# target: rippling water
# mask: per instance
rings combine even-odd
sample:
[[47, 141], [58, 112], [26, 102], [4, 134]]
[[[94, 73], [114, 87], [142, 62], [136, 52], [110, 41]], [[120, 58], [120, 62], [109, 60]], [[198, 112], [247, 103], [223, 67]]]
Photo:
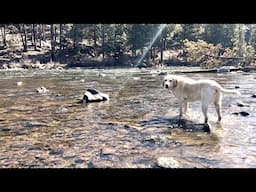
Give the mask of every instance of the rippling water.
[[[256, 167], [256, 123], [255, 119], [256, 99], [250, 96], [255, 93], [256, 73], [239, 73], [217, 74], [204, 73], [198, 74], [185, 74], [195, 79], [208, 78], [216, 80], [225, 88], [233, 88], [238, 85], [242, 95], [224, 95], [223, 102], [223, 120], [221, 124], [217, 124], [217, 115], [212, 105], [208, 113], [212, 132], [210, 134], [202, 132], [191, 132], [171, 127], [166, 119], [174, 117], [178, 114], [178, 106], [177, 101], [172, 94], [162, 88], [161, 83], [163, 76], [159, 76], [157, 70], [122, 69], [88, 69], [84, 70], [48, 71], [0, 71], [0, 167], [106, 167], [154, 167], [158, 157], [172, 157], [177, 160], [181, 167], [228, 167]], [[95, 88], [110, 95], [110, 101], [102, 103], [93, 103], [86, 105], [77, 103], [87, 88]], [[201, 110], [200, 103], [196, 102], [190, 105], [189, 114], [189, 119], [196, 122], [203, 122], [203, 116]], [[36, 93], [36, 87], [45, 86], [50, 91], [44, 94]], [[235, 115], [231, 113], [245, 111], [251, 115], [244, 117]], [[237, 107], [238, 102], [248, 104], [244, 107]], [[20, 81], [24, 82], [20, 87], [16, 84]]]

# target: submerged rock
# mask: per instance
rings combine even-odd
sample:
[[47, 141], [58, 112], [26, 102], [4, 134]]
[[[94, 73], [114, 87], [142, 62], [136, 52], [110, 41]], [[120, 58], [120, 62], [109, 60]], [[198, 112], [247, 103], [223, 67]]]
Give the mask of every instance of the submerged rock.
[[162, 71], [157, 75], [167, 75], [167, 72]]
[[249, 107], [249, 105], [242, 103], [237, 103], [237, 106], [240, 107]]
[[235, 115], [247, 116], [251, 115], [247, 112], [243, 111], [239, 112], [235, 112], [231, 114]]
[[249, 113], [244, 111], [243, 111], [239, 113], [241, 114], [239, 115], [245, 116], [249, 116]]
[[178, 162], [174, 159], [171, 157], [161, 157], [157, 158], [157, 164], [159, 167], [166, 168], [179, 168], [180, 166]]
[[101, 149], [100, 154], [103, 155], [105, 155], [112, 154], [116, 151], [112, 148], [104, 147], [106, 148]]
[[217, 73], [226, 73], [230, 72], [230, 70], [225, 68], [221, 68], [217, 70]]
[[235, 86], [236, 89], [241, 88], [239, 86]]
[[49, 155], [63, 155], [64, 152], [62, 150], [58, 149], [51, 149], [49, 153]]
[[95, 89], [87, 89], [84, 95], [83, 99], [83, 103], [96, 102], [106, 101], [109, 100], [109, 96], [107, 94], [103, 93], [100, 92]]
[[85, 162], [86, 161], [81, 159], [77, 159], [74, 161], [76, 164], [80, 164]]
[[255, 98], [256, 98], [256, 94], [254, 94], [250, 97]]
[[57, 114], [64, 113], [68, 112], [68, 109], [64, 107], [61, 107], [57, 108], [58, 109], [54, 112]]

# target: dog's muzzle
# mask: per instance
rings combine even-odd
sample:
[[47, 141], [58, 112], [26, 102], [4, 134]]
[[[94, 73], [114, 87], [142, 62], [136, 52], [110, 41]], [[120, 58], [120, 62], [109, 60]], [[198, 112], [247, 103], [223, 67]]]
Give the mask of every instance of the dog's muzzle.
[[167, 84], [164, 86], [167, 90], [168, 89], [168, 85]]

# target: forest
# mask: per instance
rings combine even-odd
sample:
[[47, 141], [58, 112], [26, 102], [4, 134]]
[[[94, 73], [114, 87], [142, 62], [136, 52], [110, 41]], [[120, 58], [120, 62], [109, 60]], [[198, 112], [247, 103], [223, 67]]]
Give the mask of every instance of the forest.
[[[148, 67], [160, 65], [173, 66], [199, 66], [203, 68], [214, 68], [224, 66], [234, 66], [238, 67], [251, 66], [255, 66], [256, 30], [256, 24], [167, 24], [155, 40], [153, 44], [151, 43], [159, 29], [160, 24], [0, 24], [0, 67], [5, 69], [18, 67], [27, 68], [36, 68], [36, 64], [57, 63], [61, 66], [70, 67], [116, 67]], [[138, 64], [138, 60], [146, 51], [145, 58]]]

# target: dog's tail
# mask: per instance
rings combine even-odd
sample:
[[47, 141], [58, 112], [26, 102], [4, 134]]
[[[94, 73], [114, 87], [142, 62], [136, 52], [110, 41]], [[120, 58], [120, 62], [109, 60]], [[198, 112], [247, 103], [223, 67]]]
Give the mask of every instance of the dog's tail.
[[241, 94], [238, 90], [234, 90], [224, 89], [224, 88], [220, 86], [221, 87], [218, 87], [221, 92], [229, 94], [234, 94], [241, 95]]

